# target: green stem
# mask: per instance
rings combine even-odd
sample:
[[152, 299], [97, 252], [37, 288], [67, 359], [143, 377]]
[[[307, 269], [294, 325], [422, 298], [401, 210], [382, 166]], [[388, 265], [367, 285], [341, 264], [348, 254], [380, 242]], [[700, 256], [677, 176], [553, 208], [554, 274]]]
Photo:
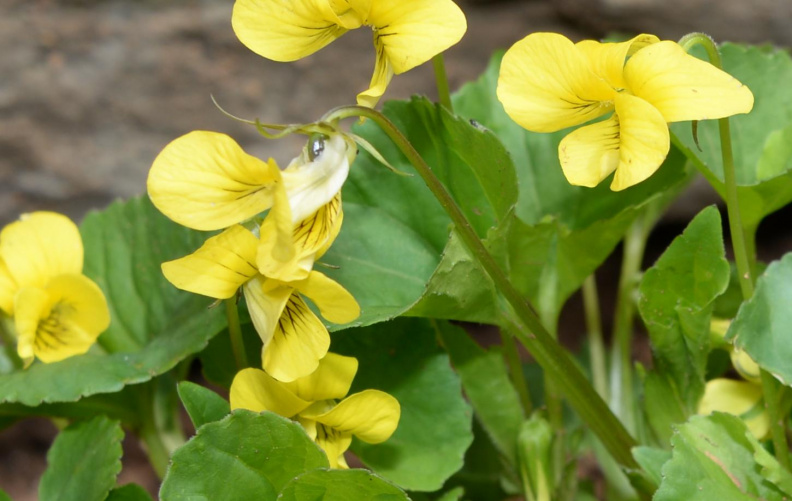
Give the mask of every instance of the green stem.
[[510, 373], [510, 377], [519, 397], [526, 416], [530, 416], [533, 410], [532, 402], [524, 374], [522, 364], [513, 335], [504, 328], [500, 328], [500, 332], [501, 342], [504, 358]]
[[630, 468], [639, 467], [631, 455], [631, 449], [636, 443], [618, 419], [599, 396], [588, 380], [541, 323], [533, 308], [514, 287], [476, 234], [472, 226], [438, 178], [402, 133], [382, 114], [373, 109], [357, 106], [350, 106], [331, 110], [323, 120], [334, 121], [351, 117], [366, 117], [378, 124], [411, 163], [454, 223], [456, 232], [469, 252], [490, 278], [506, 303], [502, 309], [505, 321], [513, 320], [515, 337], [525, 346], [545, 372], [546, 376], [554, 381], [584, 422], [604, 444], [607, 449], [621, 465]]
[[235, 298], [230, 298], [225, 300], [226, 312], [229, 333], [233, 354], [238, 371], [249, 367], [247, 359], [246, 352], [242, 335], [237, 306]]
[[440, 53], [433, 57], [432, 62], [434, 70], [437, 89], [439, 102], [451, 112], [453, 112], [453, 108], [450, 96], [450, 91], [442, 53]]
[[[752, 261], [755, 257], [753, 246], [749, 249], [746, 239], [746, 229], [743, 224], [739, 204], [736, 176], [728, 118], [721, 118], [719, 122], [719, 128], [724, 177], [726, 203], [733, 251], [743, 298], [746, 302], [752, 297], [754, 290], [753, 268]], [[762, 369], [761, 376], [765, 405], [771, 420], [771, 434], [777, 460], [785, 469], [790, 470], [790, 453], [786, 435], [784, 416], [779, 414], [778, 403], [778, 383], [772, 375]], [[697, 44], [704, 47], [712, 64], [719, 69], [723, 69], [721, 56], [713, 40], [707, 35], [700, 33], [692, 33], [680, 39], [680, 45], [686, 50]]]
[[611, 391], [610, 395], [612, 406], [621, 420], [633, 434], [636, 430], [632, 360], [633, 323], [635, 312], [634, 293], [641, 267], [648, 234], [644, 212], [630, 226], [624, 240], [622, 265], [619, 280], [614, 320], [611, 374]]
[[2, 313], [0, 313], [0, 342], [7, 348], [5, 352], [16, 370], [21, 370], [24, 366], [24, 362], [19, 356], [16, 349], [16, 338], [11, 329], [14, 329], [11, 318], [7, 317]]
[[582, 289], [586, 326], [589, 344], [590, 362], [594, 387], [600, 396], [607, 401], [609, 391], [608, 386], [607, 367], [598, 295], [595, 275], [591, 274], [583, 283]]

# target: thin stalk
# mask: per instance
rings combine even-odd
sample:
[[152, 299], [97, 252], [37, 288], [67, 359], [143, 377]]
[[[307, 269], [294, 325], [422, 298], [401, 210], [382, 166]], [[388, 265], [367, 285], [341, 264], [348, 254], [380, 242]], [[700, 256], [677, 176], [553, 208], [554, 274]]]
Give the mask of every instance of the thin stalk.
[[230, 298], [225, 300], [226, 312], [229, 333], [233, 354], [238, 370], [241, 370], [249, 367], [246, 354], [244, 343], [242, 336], [240, 323], [237, 306], [235, 298]]
[[591, 274], [583, 283], [582, 290], [586, 328], [589, 344], [590, 362], [594, 387], [600, 396], [607, 401], [609, 392], [608, 385], [607, 367], [598, 295], [595, 275]]
[[[726, 201], [732, 245], [740, 285], [743, 297], [746, 301], [752, 297], [754, 290], [753, 266], [752, 261], [755, 257], [755, 250], [746, 243], [746, 229], [743, 224], [740, 211], [735, 168], [733, 156], [729, 122], [728, 118], [719, 119], [719, 128], [723, 166]], [[770, 418], [771, 435], [776, 458], [785, 469], [790, 470], [790, 453], [786, 435], [784, 416], [779, 414], [778, 401], [778, 383], [772, 375], [762, 369], [761, 376], [765, 405]], [[719, 69], [723, 69], [721, 56], [712, 38], [702, 33], [692, 33], [680, 39], [680, 45], [686, 50], [697, 44], [704, 47], [712, 64]]]
[[634, 290], [641, 268], [648, 232], [645, 227], [645, 218], [643, 213], [632, 223], [625, 237], [623, 248], [623, 257], [619, 280], [614, 319], [610, 395], [612, 407], [630, 432], [634, 433], [636, 429], [632, 358], [633, 322], [635, 313]]
[[19, 356], [15, 348], [16, 344], [16, 337], [12, 332], [13, 326], [10, 318], [6, 317], [0, 312], [0, 342], [7, 348], [6, 352], [8, 357], [16, 370], [21, 370], [24, 366], [24, 361]]
[[502, 328], [500, 330], [501, 344], [504, 358], [510, 373], [510, 377], [519, 397], [526, 416], [530, 416], [533, 410], [533, 406], [530, 394], [525, 378], [521, 361], [514, 338], [509, 332]]
[[154, 390], [152, 386], [153, 383], [149, 383], [136, 388], [141, 418], [141, 426], [138, 430], [138, 434], [143, 443], [149, 462], [160, 480], [164, 478], [169, 464], [171, 451], [169, 450], [157, 424], [157, 420], [154, 407]]
[[622, 465], [629, 468], [639, 467], [631, 454], [631, 448], [636, 445], [635, 441], [597, 393], [588, 380], [541, 323], [533, 308], [514, 287], [476, 234], [472, 226], [438, 178], [406, 138], [385, 116], [373, 109], [357, 106], [349, 106], [331, 110], [323, 119], [330, 122], [352, 117], [364, 117], [372, 120], [385, 132], [415, 168], [455, 225], [455, 230], [466, 248], [493, 282], [505, 302], [501, 310], [504, 315], [504, 321], [511, 321], [515, 337], [525, 346], [545, 372], [546, 376], [554, 381], [584, 422], [599, 438], [610, 453]]
[[434, 70], [439, 102], [451, 112], [453, 112], [453, 108], [450, 96], [450, 90], [444, 63], [444, 59], [441, 52], [432, 58], [432, 62]]

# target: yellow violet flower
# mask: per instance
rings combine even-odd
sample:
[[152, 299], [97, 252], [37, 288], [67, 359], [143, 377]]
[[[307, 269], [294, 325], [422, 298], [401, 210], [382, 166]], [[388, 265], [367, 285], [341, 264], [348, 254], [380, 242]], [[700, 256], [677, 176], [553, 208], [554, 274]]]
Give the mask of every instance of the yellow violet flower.
[[[324, 318], [335, 323], [347, 323], [358, 317], [360, 311], [357, 303], [350, 293], [337, 283], [318, 271], [311, 271], [301, 280], [283, 281], [262, 276], [256, 264], [259, 240], [252, 232], [240, 225], [236, 225], [209, 239], [194, 254], [162, 264], [162, 269], [166, 278], [179, 289], [219, 299], [231, 298], [242, 288], [254, 326], [263, 342], [262, 355], [262, 367], [274, 377], [283, 381], [292, 381], [313, 372], [329, 348], [330, 338], [325, 326], [308, 307], [302, 296], [310, 298], [318, 308]], [[322, 230], [318, 225], [312, 225], [316, 230], [335, 235], [338, 230]], [[312, 218], [321, 217], [315, 213]], [[316, 213], [322, 213], [323, 207]]]
[[285, 62], [301, 59], [321, 49], [348, 31], [366, 25], [372, 28], [376, 56], [374, 73], [368, 90], [358, 94], [358, 105], [374, 107], [384, 92], [393, 75], [405, 72], [423, 63], [457, 43], [465, 33], [467, 26], [465, 16], [456, 4], [450, 0], [235, 0], [232, 17], [232, 26], [239, 40], [254, 52], [268, 59]]
[[767, 436], [770, 426], [770, 418], [764, 407], [761, 386], [750, 382], [733, 380], [721, 378], [716, 378], [706, 383], [704, 394], [698, 406], [698, 414], [707, 415], [715, 411], [730, 413], [741, 418], [754, 436], [760, 440]]
[[572, 185], [593, 187], [616, 171], [610, 188], [618, 192], [648, 178], [660, 167], [670, 148], [670, 137], [667, 124], [671, 122], [713, 119], [749, 112], [753, 105], [753, 96], [749, 89], [728, 74], [688, 54], [674, 41], [659, 41], [654, 35], [641, 35], [623, 43], [603, 43], [587, 40], [575, 44], [560, 34], [535, 32], [513, 45], [503, 57], [497, 91], [498, 97], [513, 120], [528, 130], [536, 132], [554, 132], [568, 127], [577, 126], [611, 113], [610, 117], [575, 130], [566, 136], [559, 145], [559, 158], [565, 176]]
[[344, 135], [338, 134], [326, 139], [310, 141], [304, 152], [293, 160], [282, 173], [274, 160], [263, 161], [246, 153], [233, 139], [224, 134], [205, 131], [193, 131], [169, 143], [154, 161], [148, 176], [148, 193], [155, 206], [173, 221], [193, 229], [208, 231], [222, 229], [247, 220], [272, 207], [277, 187], [281, 179], [285, 186], [295, 220], [305, 219], [331, 200], [340, 190], [348, 174], [350, 164], [354, 159], [355, 147]]
[[72, 221], [62, 215], [49, 212], [36, 212], [23, 215], [20, 220], [7, 225], [0, 233], [0, 310], [14, 319], [19, 357], [28, 365], [36, 358], [46, 363], [58, 361], [74, 355], [85, 353], [110, 323], [110, 314], [104, 295], [97, 285], [82, 274], [83, 248], [79, 231]]
[[258, 412], [269, 411], [299, 421], [310, 437], [326, 452], [331, 468], [349, 468], [343, 455], [350, 445], [353, 434], [366, 443], [380, 443], [386, 441], [397, 428], [400, 417], [400, 406], [397, 400], [389, 394], [376, 390], [366, 390], [346, 397], [357, 370], [356, 358], [329, 353], [321, 361], [315, 372], [290, 383], [279, 382], [259, 369], [246, 369], [236, 374], [230, 390], [230, 402], [232, 410], [242, 408]]

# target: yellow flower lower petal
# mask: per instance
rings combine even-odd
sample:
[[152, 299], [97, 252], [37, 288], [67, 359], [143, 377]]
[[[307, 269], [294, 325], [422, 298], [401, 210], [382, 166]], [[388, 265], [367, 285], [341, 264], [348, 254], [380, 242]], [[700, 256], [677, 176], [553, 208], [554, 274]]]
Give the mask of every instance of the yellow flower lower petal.
[[250, 231], [239, 225], [235, 225], [206, 241], [203, 246], [192, 254], [179, 259], [163, 263], [162, 270], [166, 278], [177, 288], [198, 294], [220, 299], [231, 298], [243, 284], [258, 274], [255, 262], [256, 252], [259, 241]]
[[318, 415], [309, 415], [304, 412], [303, 416], [323, 424], [343, 434], [351, 434], [368, 443], [381, 443], [388, 439], [397, 428], [400, 417], [400, 406], [397, 400], [387, 393], [376, 390], [366, 390], [349, 396], [329, 411]]
[[283, 310], [271, 339], [262, 349], [262, 367], [271, 375], [280, 381], [289, 382], [308, 375], [316, 370], [320, 361], [327, 353], [330, 343], [330, 336], [324, 325], [308, 307], [299, 295], [292, 294]]
[[706, 383], [704, 395], [699, 403], [697, 413], [703, 415], [707, 415], [715, 411], [726, 412], [742, 418], [755, 437], [761, 440], [768, 434], [770, 422], [768, 414], [764, 411], [762, 397], [762, 390], [761, 386], [748, 382], [717, 378]]
[[148, 176], [148, 193], [155, 206], [172, 220], [187, 227], [199, 230], [213, 230], [222, 229], [246, 220], [269, 208], [272, 204], [273, 191], [278, 167], [274, 161], [265, 162], [244, 152], [240, 146], [227, 135], [205, 131], [193, 131], [169, 143], [154, 161]]
[[385, 47], [375, 31], [374, 38], [374, 43], [376, 54], [374, 71], [368, 89], [362, 92], [357, 95], [357, 105], [374, 108], [384, 94], [394, 74], [393, 66], [390, 60], [385, 53]]
[[396, 74], [405, 72], [423, 63], [457, 43], [463, 36], [467, 28], [465, 16], [459, 7], [452, 0], [379, 0], [371, 3], [371, 8], [367, 23], [373, 26], [375, 33], [375, 44], [382, 44], [385, 54]]
[[280, 282], [266, 279], [259, 275], [249, 280], [243, 287], [244, 296], [253, 325], [265, 347], [271, 340], [277, 327], [281, 314], [294, 290], [294, 288]]
[[333, 428], [320, 423], [316, 423], [316, 436], [314, 439], [315, 443], [324, 451], [327, 456], [330, 467], [337, 469], [347, 469], [349, 468], [343, 456], [346, 451], [351, 446], [352, 434], [341, 432]]
[[552, 132], [587, 122], [612, 110], [611, 100], [616, 92], [593, 72], [584, 54], [572, 42], [562, 35], [551, 33], [533, 33], [513, 45], [503, 56], [497, 90], [497, 95], [510, 117], [524, 128], [536, 132]]
[[595, 186], [615, 170], [616, 174], [610, 188], [617, 191], [624, 189], [648, 178], [661, 165], [667, 154], [670, 147], [668, 127], [659, 112], [640, 98], [621, 93], [616, 96], [616, 114], [605, 120], [577, 129], [565, 137], [559, 145], [559, 156], [562, 168], [567, 179], [571, 184], [590, 187]]
[[670, 149], [670, 136], [667, 124], [657, 109], [645, 101], [637, 97], [626, 94], [620, 93], [615, 100], [616, 111], [620, 124], [620, 161], [610, 188], [616, 192], [634, 185], [650, 177], [663, 163]]
[[319, 362], [317, 369], [311, 374], [289, 383], [284, 383], [285, 387], [289, 388], [294, 394], [307, 401], [317, 401], [343, 398], [348, 393], [358, 368], [357, 358], [344, 356], [329, 352]]
[[349, 173], [350, 162], [354, 159], [354, 152], [353, 148], [340, 133], [330, 137], [316, 139], [309, 147], [315, 148], [318, 152], [314, 159], [309, 161], [305, 153], [299, 157], [295, 158], [281, 174], [290, 204], [293, 223], [297, 223], [306, 219], [332, 200], [341, 189]]
[[350, 322], [356, 319], [360, 313], [360, 307], [352, 295], [338, 283], [317, 271], [311, 271], [306, 280], [291, 283], [301, 293], [312, 300], [319, 309], [321, 316], [333, 323], [341, 324]]
[[635, 53], [626, 64], [624, 78], [633, 94], [646, 100], [659, 110], [667, 122], [694, 120], [716, 119], [742, 113], [747, 113], [753, 108], [753, 95], [749, 89], [735, 78], [711, 65], [688, 54], [676, 43], [669, 41], [664, 41], [644, 48]]
[[44, 287], [53, 277], [66, 273], [81, 274], [83, 264], [83, 246], [78, 227], [68, 218], [60, 214], [49, 212], [36, 212], [22, 215], [19, 221], [8, 224], [0, 233], [0, 257], [5, 263], [7, 272], [19, 287]]
[[14, 297], [18, 289], [18, 287], [10, 272], [5, 264], [4, 260], [0, 256], [0, 311], [4, 312], [8, 315], [12, 317], [14, 309]]
[[230, 389], [229, 397], [231, 409], [245, 409], [257, 412], [261, 412], [267, 410], [288, 418], [292, 418], [312, 404], [300, 398], [293, 393], [282, 383], [274, 379], [263, 371], [258, 369], [248, 368], [238, 372], [235, 376]]
[[[285, 221], [280, 221], [283, 217], [277, 203], [261, 227], [261, 242], [258, 249], [257, 263], [260, 273], [271, 278], [286, 282], [301, 280], [306, 278], [313, 267], [314, 261], [330, 246], [340, 230], [342, 220], [341, 197], [340, 191], [332, 200], [310, 216], [293, 227], [290, 218], [290, 210], [282, 211], [289, 219]], [[279, 235], [284, 224], [291, 228], [288, 240], [288, 249], [278, 252], [283, 240]], [[287, 259], [281, 260], [281, 255]]]
[[232, 27], [240, 41], [252, 51], [268, 59], [284, 62], [303, 58], [321, 49], [351, 29], [358, 27], [362, 24], [362, 19], [353, 15], [347, 15], [340, 18], [333, 10], [331, 3], [326, 0], [236, 0], [232, 13]]
[[577, 43], [576, 47], [586, 56], [594, 73], [601, 77], [611, 86], [617, 89], [622, 89], [627, 86], [623, 76], [626, 58], [647, 46], [660, 41], [655, 35], [641, 34], [625, 42], [615, 43], [602, 43], [591, 40], [585, 40]]
[[15, 303], [15, 325], [18, 337], [18, 351], [21, 358], [31, 360], [34, 355], [45, 363], [55, 362], [71, 356], [87, 352], [99, 336], [110, 324], [110, 314], [104, 295], [97, 285], [85, 276], [77, 274], [63, 274], [52, 279], [45, 288], [25, 287], [19, 290]]

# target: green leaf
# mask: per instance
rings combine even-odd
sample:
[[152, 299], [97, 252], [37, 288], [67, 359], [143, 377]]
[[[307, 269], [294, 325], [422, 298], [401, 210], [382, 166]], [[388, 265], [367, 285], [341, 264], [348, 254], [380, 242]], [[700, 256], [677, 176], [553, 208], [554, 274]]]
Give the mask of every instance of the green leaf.
[[646, 417], [659, 442], [665, 447], [669, 444], [675, 425], [684, 422], [690, 414], [691, 410], [681, 394], [683, 389], [673, 382], [672, 375], [666, 372], [652, 371], [645, 375], [643, 383], [644, 394], [643, 403]]
[[298, 476], [288, 484], [277, 497], [278, 501], [347, 501], [351, 500], [360, 501], [409, 501], [407, 495], [400, 489], [368, 471], [358, 469], [344, 470], [335, 470], [317, 469]]
[[161, 501], [207, 499], [242, 499], [275, 500], [282, 488], [297, 475], [316, 468], [328, 468], [327, 456], [310, 439], [300, 425], [269, 412], [258, 414], [243, 410], [237, 410], [219, 422], [209, 423], [198, 429], [197, 434], [174, 453], [160, 492]]
[[47, 454], [47, 469], [42, 477], [39, 489], [39, 500], [44, 501], [103, 501], [115, 484], [117, 476], [121, 469], [122, 441], [124, 434], [118, 421], [110, 420], [102, 415], [89, 421], [83, 421], [72, 424], [59, 434]]
[[85, 274], [97, 282], [107, 296], [113, 322], [99, 340], [102, 346], [114, 353], [105, 356], [94, 351], [50, 364], [37, 363], [26, 370], [0, 376], [0, 402], [17, 402], [34, 407], [43, 402], [68, 402], [89, 395], [119, 391], [124, 385], [144, 382], [169, 370], [186, 357], [201, 350], [224, 326], [225, 318], [218, 309], [207, 310], [211, 299], [178, 290], [165, 280], [160, 271], [160, 263], [188, 254], [199, 247], [206, 235], [180, 227], [160, 214], [144, 196], [127, 202], [116, 202], [104, 211], [89, 214], [83, 222], [82, 231], [85, 249]]
[[655, 484], [659, 486], [662, 481], [662, 469], [664, 464], [671, 459], [671, 452], [664, 449], [660, 449], [646, 446], [637, 446], [632, 449], [633, 456], [644, 471]]
[[556, 488], [552, 467], [552, 446], [554, 439], [554, 431], [546, 419], [535, 413], [523, 423], [518, 438], [518, 455], [520, 463], [520, 469], [529, 479], [531, 491], [536, 499], [548, 499]]
[[640, 285], [639, 310], [648, 330], [653, 350], [656, 370], [668, 375], [675, 386], [688, 413], [693, 411], [703, 390], [707, 358], [710, 348], [710, 320], [714, 300], [725, 291], [729, 283], [730, 269], [725, 257], [720, 215], [715, 207], [708, 207], [693, 219], [682, 235], [676, 238], [652, 268], [646, 271]]
[[727, 334], [727, 339], [733, 340], [735, 346], [747, 352], [761, 367], [775, 375], [786, 385], [792, 385], [792, 367], [789, 362], [792, 351], [792, 345], [789, 341], [789, 327], [792, 323], [792, 308], [788, 308], [792, 301], [792, 253], [787, 253], [781, 260], [771, 263], [757, 282], [754, 296], [742, 305]]
[[761, 474], [761, 466], [754, 461], [754, 443], [744, 423], [737, 417], [721, 413], [714, 413], [710, 416], [695, 416], [679, 427], [672, 440], [673, 451], [672, 457], [662, 468], [662, 482], [653, 501], [721, 501], [725, 500], [736, 501], [761, 499], [768, 501], [782, 501], [787, 496]]
[[384, 391], [394, 396], [401, 404], [401, 417], [399, 425], [393, 436], [383, 444], [367, 444], [357, 440], [353, 441], [352, 449], [364, 463], [376, 473], [405, 489], [420, 491], [434, 491], [441, 487], [447, 478], [462, 467], [464, 454], [473, 439], [471, 430], [472, 412], [462, 395], [459, 379], [450, 366], [448, 356], [436, 345], [434, 329], [427, 320], [404, 318], [364, 329], [347, 330], [333, 334], [332, 351], [358, 357], [359, 367], [351, 392], [372, 388]]
[[445, 322], [437, 322], [438, 329], [443, 345], [451, 356], [451, 361], [462, 382], [465, 393], [476, 413], [477, 417], [493, 443], [512, 466], [516, 465], [516, 443], [525, 416], [518, 396], [510, 380], [503, 356], [497, 349], [484, 350], [472, 339], [465, 330]]
[[788, 495], [792, 495], [792, 474], [787, 469], [780, 465], [773, 455], [769, 452], [750, 434], [746, 436], [751, 441], [754, 448], [754, 458], [757, 463], [762, 466], [761, 474], [781, 490]]
[[0, 490], [0, 501], [12, 501], [10, 497], [10, 496], [1, 489]]
[[465, 493], [464, 487], [456, 487], [444, 493], [439, 497], [438, 497], [436, 501], [461, 501]]
[[[753, 109], [749, 114], [739, 115], [730, 118], [731, 132], [742, 218], [745, 225], [754, 231], [762, 218], [792, 201], [792, 176], [788, 138], [792, 130], [792, 88], [777, 83], [792, 80], [792, 59], [787, 51], [725, 43], [720, 47], [724, 69], [752, 90], [755, 100]], [[672, 129], [681, 142], [680, 148], [697, 166], [721, 195], [725, 193], [718, 124], [716, 120], [699, 122], [698, 135], [703, 152], [695, 146], [690, 129], [690, 124], [686, 122], [672, 125]]]
[[[360, 317], [344, 327], [363, 326], [391, 319], [401, 314], [418, 300], [439, 261], [438, 252], [413, 228], [409, 227], [380, 208], [358, 204], [344, 199], [344, 223], [338, 238], [320, 261], [339, 268], [319, 269], [344, 286], [357, 300], [362, 308]], [[382, 169], [389, 181], [402, 178]], [[354, 171], [375, 168], [370, 166], [360, 166], [356, 161]]]
[[126, 485], [113, 489], [108, 496], [105, 501], [152, 501], [151, 497], [145, 489], [136, 484], [126, 484]]
[[196, 429], [207, 423], [218, 421], [230, 413], [230, 407], [229, 402], [213, 391], [205, 387], [186, 381], [178, 383], [178, 394]]

